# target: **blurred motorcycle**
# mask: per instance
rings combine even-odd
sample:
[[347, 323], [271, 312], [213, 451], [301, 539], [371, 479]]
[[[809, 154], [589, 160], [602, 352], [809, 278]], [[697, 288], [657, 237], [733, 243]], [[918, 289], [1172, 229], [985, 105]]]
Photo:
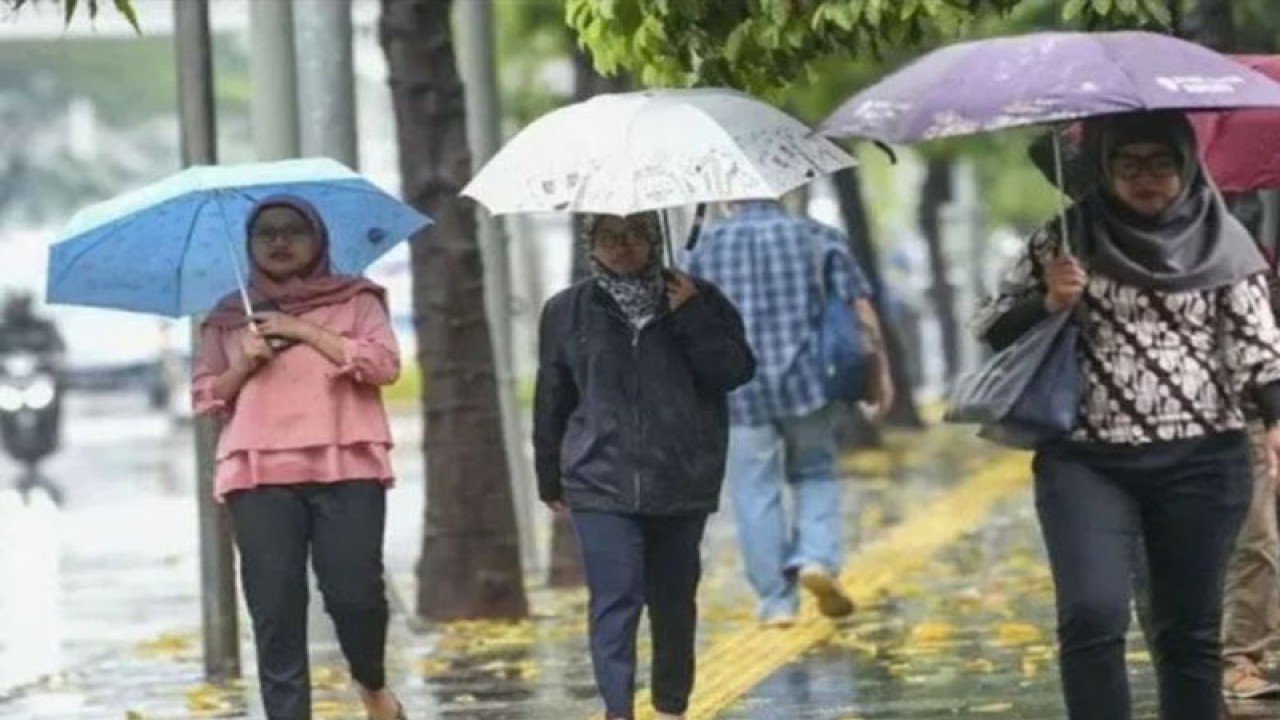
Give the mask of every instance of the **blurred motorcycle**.
[[6, 452], [24, 467], [28, 478], [38, 477], [38, 464], [57, 450], [60, 440], [60, 413], [61, 389], [53, 361], [36, 353], [18, 350], [0, 355], [0, 439]]

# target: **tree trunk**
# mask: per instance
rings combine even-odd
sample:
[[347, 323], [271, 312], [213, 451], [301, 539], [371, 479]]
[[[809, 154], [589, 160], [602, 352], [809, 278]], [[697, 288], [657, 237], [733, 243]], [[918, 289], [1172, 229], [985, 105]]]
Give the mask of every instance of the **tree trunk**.
[[1183, 37], [1182, 30], [1185, 20], [1182, 4], [1182, 0], [1166, 0], [1166, 4], [1170, 14], [1170, 27], [1176, 36]]
[[1197, 0], [1191, 11], [1186, 16], [1179, 29], [1182, 36], [1220, 52], [1228, 53], [1236, 51], [1238, 45], [1236, 29], [1232, 14], [1229, 0]]
[[[571, 520], [565, 515], [557, 514], [553, 520], [548, 582], [551, 587], [577, 587], [586, 582], [575, 533]], [[606, 77], [597, 72], [587, 51], [579, 47], [572, 32], [567, 29], [566, 36], [571, 49], [574, 73], [574, 102], [582, 102], [598, 94], [624, 92], [629, 88], [629, 79], [621, 75]], [[574, 215], [572, 219], [572, 248], [571, 282], [575, 284], [587, 278], [590, 273], [585, 250], [582, 246], [582, 216]]]
[[946, 378], [949, 385], [959, 374], [961, 364], [959, 326], [956, 314], [954, 289], [950, 281], [950, 267], [942, 245], [941, 209], [951, 196], [951, 162], [946, 159], [931, 159], [928, 163], [920, 200], [918, 219], [921, 232], [927, 241], [931, 264], [932, 286], [930, 293], [935, 307], [941, 331]]
[[864, 270], [875, 294], [877, 309], [881, 317], [892, 379], [897, 390], [893, 404], [885, 419], [890, 426], [917, 429], [925, 427], [913, 393], [915, 388], [900, 330], [883, 312], [884, 284], [877, 253], [872, 236], [865, 202], [861, 191], [860, 176], [855, 169], [846, 169], [836, 174], [833, 178], [842, 215], [845, 222], [852, 252]]
[[388, 62], [396, 122], [404, 193], [410, 204], [433, 217], [435, 224], [411, 243], [415, 326], [419, 340], [419, 360], [426, 374], [424, 440], [428, 483], [422, 553], [418, 567], [418, 614], [427, 619], [520, 618], [528, 615], [497, 392], [493, 352], [484, 307], [483, 263], [477, 241], [474, 208], [457, 194], [471, 175], [463, 90], [455, 62], [451, 24], [451, 0], [381, 0], [380, 40]]

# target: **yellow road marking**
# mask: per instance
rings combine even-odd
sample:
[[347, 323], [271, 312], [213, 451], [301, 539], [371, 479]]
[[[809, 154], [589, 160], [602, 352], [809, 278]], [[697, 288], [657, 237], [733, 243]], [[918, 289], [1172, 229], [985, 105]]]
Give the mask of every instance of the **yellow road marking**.
[[[983, 520], [997, 501], [1025, 486], [1030, 475], [1028, 456], [1020, 453], [1004, 453], [975, 472], [957, 486], [941, 494], [935, 501], [913, 512], [879, 539], [852, 552], [840, 579], [860, 603], [866, 603], [929, 561], [932, 556]], [[789, 630], [770, 630], [757, 627], [737, 631], [713, 641], [710, 648], [700, 654], [697, 687], [687, 713], [688, 720], [711, 720], [778, 669], [835, 635], [836, 625], [818, 615], [811, 601], [804, 606], [798, 624]], [[655, 716], [647, 689], [636, 696], [637, 720], [652, 720]]]

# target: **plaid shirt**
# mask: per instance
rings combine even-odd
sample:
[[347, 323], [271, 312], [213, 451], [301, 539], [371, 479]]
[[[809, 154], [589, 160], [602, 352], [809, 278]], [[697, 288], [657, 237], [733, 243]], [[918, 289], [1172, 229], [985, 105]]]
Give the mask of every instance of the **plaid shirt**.
[[824, 292], [819, 283], [819, 258], [829, 260], [825, 290], [849, 301], [871, 295], [870, 287], [840, 231], [807, 218], [789, 215], [778, 202], [753, 202], [741, 205], [732, 217], [707, 226], [688, 261], [689, 272], [718, 286], [741, 313], [758, 366], [755, 378], [730, 395], [731, 422], [736, 425], [760, 425], [809, 414], [829, 404], [817, 342]]

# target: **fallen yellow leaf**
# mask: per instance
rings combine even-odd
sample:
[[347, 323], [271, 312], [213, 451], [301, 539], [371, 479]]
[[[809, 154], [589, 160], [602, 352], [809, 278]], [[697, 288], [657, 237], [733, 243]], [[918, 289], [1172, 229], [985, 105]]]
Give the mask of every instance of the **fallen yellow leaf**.
[[1019, 646], [1043, 642], [1043, 633], [1038, 626], [1022, 622], [1004, 622], [997, 627], [997, 643], [1006, 646]]
[[434, 657], [426, 657], [419, 660], [417, 665], [419, 673], [427, 677], [433, 677], [445, 674], [449, 671], [451, 666], [448, 661]]
[[990, 660], [985, 658], [976, 658], [965, 663], [964, 668], [969, 671], [988, 674], [994, 671], [995, 667], [994, 663]]
[[946, 642], [954, 636], [955, 628], [951, 623], [941, 622], [923, 622], [911, 629], [911, 638], [914, 642], [925, 644]]
[[1028, 657], [1023, 657], [1021, 663], [1022, 672], [1025, 678], [1033, 678], [1039, 673], [1039, 664], [1035, 659]]
[[186, 651], [193, 647], [194, 639], [191, 634], [163, 633], [152, 639], [142, 642], [135, 646], [135, 650], [141, 654], [147, 655], [176, 654]]

